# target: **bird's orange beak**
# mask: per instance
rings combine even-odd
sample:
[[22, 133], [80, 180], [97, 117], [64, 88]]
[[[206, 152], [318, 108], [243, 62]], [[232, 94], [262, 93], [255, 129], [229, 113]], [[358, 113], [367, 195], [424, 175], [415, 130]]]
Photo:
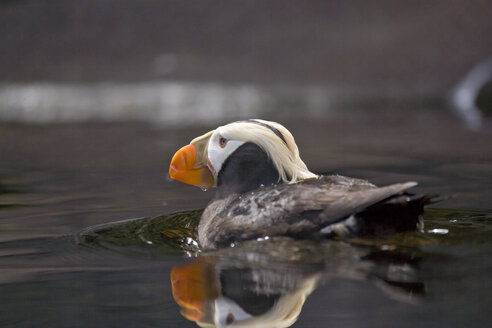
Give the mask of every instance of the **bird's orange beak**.
[[209, 133], [201, 137], [194, 140], [189, 144], [183, 147], [176, 152], [171, 161], [169, 169], [169, 174], [170, 178], [180, 181], [184, 183], [204, 188], [209, 188], [214, 186], [215, 184], [214, 176], [207, 166], [206, 146], [208, 142]]

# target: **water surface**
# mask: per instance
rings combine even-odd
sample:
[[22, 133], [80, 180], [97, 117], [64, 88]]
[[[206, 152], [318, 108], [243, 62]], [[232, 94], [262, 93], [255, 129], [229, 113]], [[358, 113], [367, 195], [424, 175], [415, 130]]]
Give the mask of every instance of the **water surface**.
[[[414, 180], [419, 182], [416, 192], [437, 193], [449, 197], [424, 213], [426, 224], [423, 231], [387, 237], [346, 241], [300, 242], [283, 239], [253, 241], [220, 253], [201, 253], [194, 244], [193, 231], [199, 212], [181, 212], [203, 208], [212, 194], [167, 179], [167, 166], [174, 151], [197, 135], [214, 128], [214, 124], [176, 128], [135, 123], [97, 124], [0, 125], [0, 322], [2, 327], [195, 327], [193, 320], [211, 320], [210, 306], [217, 298], [225, 308], [234, 302], [257, 316], [264, 315], [273, 304], [290, 304], [296, 299], [298, 307], [290, 311], [293, 327], [427, 327], [448, 326], [453, 327], [486, 326], [492, 320], [488, 309], [492, 298], [492, 261], [491, 228], [492, 170], [491, 131], [487, 125], [480, 131], [468, 131], [456, 117], [440, 108], [418, 108], [412, 113], [382, 108], [368, 115], [355, 111], [333, 117], [299, 120], [280, 115], [274, 118], [285, 124], [297, 139], [303, 159], [314, 172], [337, 173], [369, 179], [377, 184]], [[192, 277], [203, 277], [197, 280], [210, 287], [199, 295], [188, 295], [180, 289]], [[208, 280], [210, 271], [215, 273], [215, 280]]]

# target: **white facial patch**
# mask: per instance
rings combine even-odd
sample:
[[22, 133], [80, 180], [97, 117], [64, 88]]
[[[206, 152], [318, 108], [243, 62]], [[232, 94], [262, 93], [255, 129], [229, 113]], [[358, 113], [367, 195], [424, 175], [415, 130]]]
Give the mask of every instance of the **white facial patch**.
[[232, 325], [236, 322], [240, 322], [241, 321], [252, 317], [251, 315], [245, 312], [242, 308], [229, 298], [223, 296], [219, 296], [215, 301], [215, 306], [214, 321], [217, 327], [226, 327]]
[[[213, 173], [216, 183], [218, 174], [227, 158], [239, 147], [245, 143], [243, 141], [233, 140], [228, 139], [227, 135], [221, 134], [221, 128], [216, 129], [210, 138], [208, 146], [208, 166], [210, 170]], [[225, 138], [225, 145], [223, 138]]]

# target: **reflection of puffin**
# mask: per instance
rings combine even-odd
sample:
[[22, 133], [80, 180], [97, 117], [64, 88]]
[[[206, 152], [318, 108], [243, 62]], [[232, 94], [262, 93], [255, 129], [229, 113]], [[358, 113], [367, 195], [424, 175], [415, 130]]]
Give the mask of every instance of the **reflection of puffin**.
[[324, 238], [336, 236], [354, 236], [416, 229], [421, 223], [419, 217], [425, 204], [429, 203], [430, 197], [406, 194], [404, 190], [416, 186], [414, 181], [382, 187], [377, 187], [367, 181], [340, 176], [318, 176], [308, 170], [301, 158], [293, 137], [288, 130], [278, 123], [261, 120], [247, 120], [227, 124], [196, 138], [175, 154], [170, 165], [169, 174], [171, 178], [203, 188], [217, 187], [217, 194], [204, 211], [198, 229], [198, 238], [202, 248], [214, 248], [226, 246], [238, 241], [280, 235], [302, 238]]
[[[325, 285], [323, 293], [325, 302], [326, 318], [336, 317], [340, 307], [329, 304], [339, 304], [340, 294], [346, 287], [338, 288], [327, 282], [333, 281], [337, 286], [342, 281], [366, 281], [378, 287], [388, 298], [411, 304], [419, 301], [419, 296], [425, 293], [425, 286], [416, 269], [421, 258], [414, 253], [383, 251], [378, 249], [356, 246], [341, 242], [309, 242], [282, 237], [274, 237], [261, 242], [247, 241], [236, 247], [223, 249], [213, 253], [208, 252], [194, 259], [189, 263], [174, 267], [171, 272], [171, 282], [173, 298], [180, 307], [182, 315], [202, 327], [288, 327], [294, 324], [300, 315], [306, 300], [318, 285]], [[356, 294], [349, 293], [343, 296], [345, 304], [348, 299], [360, 297]], [[348, 303], [347, 314], [358, 310]], [[324, 326], [329, 326], [331, 322], [326, 322]]]
[[[318, 267], [313, 267], [309, 270], [294, 270], [278, 272], [276, 268], [253, 268], [246, 266], [236, 267], [218, 257], [212, 256], [202, 256], [191, 263], [173, 268], [171, 275], [173, 297], [180, 306], [182, 315], [189, 320], [194, 321], [201, 327], [289, 327], [297, 320], [306, 299], [314, 289], [319, 278]], [[305, 263], [303, 267], [310, 266]]]

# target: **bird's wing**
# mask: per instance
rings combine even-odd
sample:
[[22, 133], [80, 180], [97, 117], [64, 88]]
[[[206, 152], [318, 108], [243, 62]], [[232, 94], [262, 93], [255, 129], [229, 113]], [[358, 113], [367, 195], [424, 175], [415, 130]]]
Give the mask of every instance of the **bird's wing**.
[[[300, 217], [308, 219], [317, 225], [323, 225], [331, 223], [355, 213], [359, 212], [374, 204], [399, 193], [416, 185], [416, 182], [406, 182], [383, 187], [352, 185], [329, 184], [325, 185], [306, 184], [286, 185], [261, 189], [237, 197], [226, 209], [221, 215], [228, 217], [236, 222], [252, 222], [259, 225], [272, 225], [280, 223], [293, 223], [298, 222]], [[302, 215], [306, 213], [318, 212], [316, 216]]]
[[325, 226], [362, 211], [368, 207], [416, 185], [418, 183], [412, 182], [401, 183], [378, 188], [366, 181], [336, 176], [330, 178], [324, 178], [319, 182], [311, 181], [295, 184], [264, 187], [234, 198], [218, 213], [210, 218], [208, 230], [215, 229], [211, 237], [216, 240], [222, 240], [226, 243], [235, 240], [249, 239], [267, 235], [289, 235], [306, 236], [318, 231]]
[[329, 202], [320, 215], [319, 220], [324, 223], [330, 223], [353, 214], [361, 212], [368, 207], [384, 200], [394, 195], [400, 194], [404, 191], [417, 185], [417, 182], [405, 182], [382, 187], [373, 188], [351, 192], [345, 196], [332, 200], [328, 200]]

